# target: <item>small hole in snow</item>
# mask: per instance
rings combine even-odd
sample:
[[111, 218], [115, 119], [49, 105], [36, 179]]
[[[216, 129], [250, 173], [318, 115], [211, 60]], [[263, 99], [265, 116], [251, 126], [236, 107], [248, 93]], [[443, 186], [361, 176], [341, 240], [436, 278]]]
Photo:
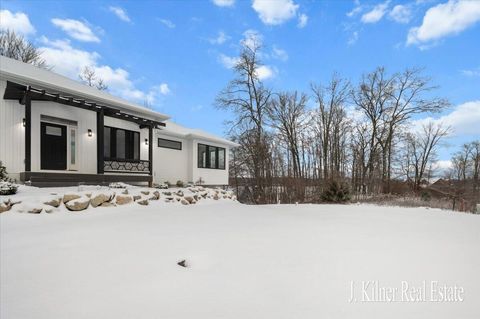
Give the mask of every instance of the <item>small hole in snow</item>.
[[177, 261], [177, 265], [181, 266], [182, 267], [187, 268], [188, 266], [186, 260], [182, 260], [178, 262]]

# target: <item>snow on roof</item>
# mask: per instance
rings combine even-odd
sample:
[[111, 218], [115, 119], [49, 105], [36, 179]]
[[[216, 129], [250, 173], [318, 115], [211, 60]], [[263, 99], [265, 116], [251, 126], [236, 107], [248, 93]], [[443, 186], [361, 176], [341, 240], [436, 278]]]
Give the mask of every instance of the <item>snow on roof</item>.
[[2, 56], [0, 56], [0, 78], [21, 84], [34, 86], [66, 93], [85, 99], [92, 100], [100, 104], [104, 104], [115, 107], [125, 112], [129, 112], [150, 119], [160, 121], [164, 121], [170, 118], [169, 116], [149, 109], [139, 105], [114, 96], [106, 92], [98, 90], [71, 79], [48, 70], [42, 69], [26, 63]]
[[170, 121], [165, 121], [166, 126], [159, 129], [159, 133], [170, 136], [183, 138], [188, 139], [200, 139], [217, 143], [233, 147], [240, 146], [236, 143], [215, 135], [211, 134], [199, 129], [193, 129], [187, 128]]

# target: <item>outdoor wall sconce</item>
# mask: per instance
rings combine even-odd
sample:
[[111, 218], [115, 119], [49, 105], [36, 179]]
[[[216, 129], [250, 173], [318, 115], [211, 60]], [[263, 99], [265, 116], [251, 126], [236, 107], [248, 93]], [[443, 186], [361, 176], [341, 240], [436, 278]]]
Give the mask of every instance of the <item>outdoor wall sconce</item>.
[[145, 145], [148, 145], [148, 139], [145, 139]]
[[88, 129], [88, 136], [91, 137], [92, 137], [92, 130], [90, 129]]
[[22, 120], [23, 127], [26, 127], [26, 120], [24, 117]]

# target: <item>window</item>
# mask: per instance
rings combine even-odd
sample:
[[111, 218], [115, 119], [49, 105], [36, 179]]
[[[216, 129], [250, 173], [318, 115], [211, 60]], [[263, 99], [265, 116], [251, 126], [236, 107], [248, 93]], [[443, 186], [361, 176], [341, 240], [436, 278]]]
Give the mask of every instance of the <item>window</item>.
[[182, 150], [182, 142], [176, 141], [160, 138], [158, 138], [158, 147], [165, 148], [173, 149], [178, 150]]
[[225, 148], [223, 148], [202, 144], [198, 144], [198, 168], [222, 169], [225, 169]]
[[104, 127], [104, 157], [108, 159], [123, 160], [140, 160], [140, 133], [133, 131], [110, 127]]

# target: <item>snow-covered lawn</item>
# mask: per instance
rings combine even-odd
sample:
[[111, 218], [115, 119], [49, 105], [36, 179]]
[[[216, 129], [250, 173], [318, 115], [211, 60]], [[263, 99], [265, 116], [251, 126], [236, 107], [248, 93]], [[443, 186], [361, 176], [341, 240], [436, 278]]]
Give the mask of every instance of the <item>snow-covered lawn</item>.
[[[289, 205], [249, 206], [227, 200], [204, 200], [195, 205], [185, 206], [160, 200], [145, 207], [133, 203], [122, 207], [89, 209], [81, 212], [69, 212], [64, 209], [52, 214], [32, 214], [10, 211], [0, 215], [1, 263], [0, 319], [42, 318], [190, 318], [276, 318], [463, 318], [480, 318], [480, 216], [420, 208], [393, 208], [362, 205]], [[461, 302], [432, 302], [430, 287], [432, 283], [438, 282], [439, 287], [462, 287]], [[362, 302], [362, 282], [372, 281], [367, 290], [367, 299], [375, 300], [374, 286], [399, 288], [394, 302]], [[421, 288], [426, 281], [425, 301], [414, 302], [402, 295], [402, 283]], [[352, 280], [357, 301], [350, 303]], [[183, 268], [176, 264], [186, 258], [189, 267]], [[38, 189], [35, 196], [47, 191]]]

